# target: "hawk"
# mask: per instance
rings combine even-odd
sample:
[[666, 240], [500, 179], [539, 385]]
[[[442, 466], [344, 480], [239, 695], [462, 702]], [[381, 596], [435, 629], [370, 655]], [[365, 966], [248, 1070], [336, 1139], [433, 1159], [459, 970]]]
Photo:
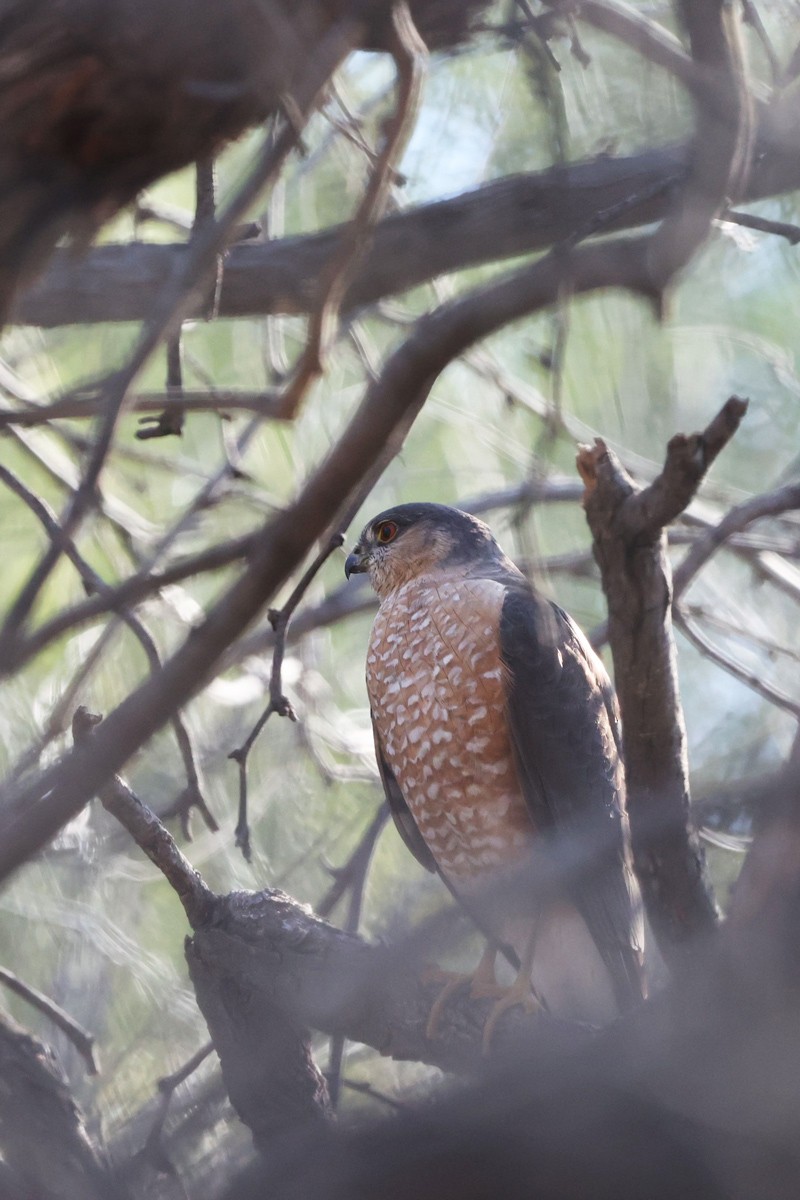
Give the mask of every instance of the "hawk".
[[[577, 626], [563, 610], [538, 594], [499, 546], [487, 525], [467, 513], [435, 503], [410, 503], [387, 509], [368, 522], [345, 566], [346, 576], [366, 571], [380, 599], [367, 653], [367, 680], [378, 764], [387, 799], [402, 839], [421, 865], [438, 874], [465, 906], [505, 870], [522, 868], [534, 845], [555, 845], [558, 836], [588, 837], [603, 849], [599, 859], [543, 904], [517, 893], [493, 920], [488, 947], [474, 976], [455, 978], [433, 1006], [429, 1034], [452, 987], [471, 978], [473, 994], [499, 997], [485, 1028], [489, 1033], [501, 1011], [513, 1004], [539, 1005], [564, 1018], [603, 1024], [643, 999], [641, 902], [632, 870], [616, 700], [604, 667]], [[495, 979], [495, 958], [500, 946], [511, 947], [519, 970], [512, 988], [500, 988]]]

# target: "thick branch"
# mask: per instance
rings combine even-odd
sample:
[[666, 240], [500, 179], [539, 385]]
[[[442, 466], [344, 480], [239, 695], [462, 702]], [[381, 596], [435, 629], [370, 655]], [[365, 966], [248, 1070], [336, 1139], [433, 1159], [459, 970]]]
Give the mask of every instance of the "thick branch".
[[[676, 656], [670, 618], [671, 576], [663, 525], [678, 514], [694, 495], [711, 461], [735, 431], [746, 407], [733, 397], [701, 435], [672, 438], [662, 474], [647, 489], [638, 489], [614, 456], [600, 440], [579, 454], [578, 465], [586, 486], [585, 505], [609, 610], [609, 634], [622, 713], [628, 798], [635, 862], [649, 916], [665, 957], [672, 958], [716, 922], [715, 905], [705, 876], [702, 849], [689, 824], [689, 791], [685, 732], [678, 688]], [[661, 836], [652, 835], [658, 818], [667, 823]]]
[[[410, 289], [440, 275], [513, 256], [542, 250], [571, 236], [601, 213], [631, 199], [602, 228], [617, 231], [657, 220], [667, 213], [674, 184], [685, 175], [688, 147], [665, 147], [626, 158], [603, 157], [534, 174], [509, 176], [459, 196], [385, 218], [377, 227], [342, 304], [349, 310]], [[147, 316], [165, 282], [174, 277], [187, 253], [186, 246], [133, 243], [95, 247], [81, 260], [68, 251], [56, 251], [44, 276], [19, 298], [10, 319], [18, 323], [46, 326], [134, 320]], [[320, 280], [341, 239], [341, 226], [327, 232], [259, 244], [233, 246], [227, 255], [219, 299], [220, 317], [311, 312], [320, 300]], [[738, 199], [743, 203], [800, 187], [799, 129], [795, 121], [778, 145], [767, 136], [758, 144], [755, 165]], [[202, 311], [200, 300], [191, 316]]]
[[[268, 890], [258, 893], [235, 893], [221, 900], [213, 922], [196, 930], [186, 949], [190, 973], [216, 1042], [214, 1013], [206, 1012], [206, 996], [210, 987], [215, 995], [224, 994], [225, 980], [236, 980], [239, 991], [250, 996], [249, 1006], [260, 1014], [275, 1008], [290, 1017], [300, 1030], [308, 1027], [370, 1045], [385, 1055], [461, 1070], [480, 1061], [483, 1025], [493, 1002], [471, 999], [466, 991], [455, 996], [444, 1011], [435, 1041], [424, 1035], [430, 1010], [442, 984], [422, 982], [406, 957], [331, 926], [280, 891]], [[541, 1030], [569, 1041], [580, 1034], [581, 1027], [512, 1009], [499, 1021], [492, 1048], [498, 1055]]]
[[88, 1135], [82, 1115], [53, 1064], [51, 1054], [43, 1045], [11, 1022], [9, 1018], [3, 1018], [0, 1022], [0, 1146], [3, 1160], [20, 1184], [20, 1194], [41, 1200], [121, 1200], [120, 1193], [112, 1184]]

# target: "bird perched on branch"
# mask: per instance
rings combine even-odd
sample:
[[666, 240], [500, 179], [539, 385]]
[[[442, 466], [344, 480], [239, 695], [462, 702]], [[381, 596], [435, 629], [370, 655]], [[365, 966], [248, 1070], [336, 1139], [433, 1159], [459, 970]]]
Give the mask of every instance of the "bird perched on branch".
[[[367, 571], [380, 600], [367, 654], [367, 679], [378, 764], [391, 811], [406, 846], [423, 866], [437, 873], [468, 909], [481, 914], [479, 894], [510, 870], [522, 873], [534, 850], [586, 849], [585, 862], [542, 900], [518, 886], [479, 923], [490, 939], [474, 975], [449, 977], [430, 1017], [430, 1036], [452, 991], [468, 982], [474, 995], [496, 998], [484, 1032], [485, 1045], [502, 1010], [519, 1003], [532, 1010], [541, 1005], [558, 1016], [601, 1024], [643, 999], [641, 902], [631, 866], [616, 700], [603, 665], [569, 615], [537, 593], [501, 549], [486, 524], [452, 507], [414, 502], [388, 509], [368, 522], [345, 566], [346, 576]], [[495, 961], [499, 946], [511, 947], [519, 969], [511, 988], [496, 984]]]

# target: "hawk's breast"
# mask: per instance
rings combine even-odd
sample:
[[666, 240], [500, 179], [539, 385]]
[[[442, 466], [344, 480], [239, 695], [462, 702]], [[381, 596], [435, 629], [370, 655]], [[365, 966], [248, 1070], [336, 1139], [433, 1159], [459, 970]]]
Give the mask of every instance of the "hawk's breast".
[[505, 692], [499, 642], [499, 621], [506, 589], [495, 580], [455, 578], [438, 581], [426, 576], [397, 588], [382, 603], [374, 623], [367, 659], [367, 681], [372, 710], [385, 754], [418, 827], [443, 873], [464, 888], [488, 873], [522, 858], [530, 846], [533, 830], [517, 778], [506, 721]]

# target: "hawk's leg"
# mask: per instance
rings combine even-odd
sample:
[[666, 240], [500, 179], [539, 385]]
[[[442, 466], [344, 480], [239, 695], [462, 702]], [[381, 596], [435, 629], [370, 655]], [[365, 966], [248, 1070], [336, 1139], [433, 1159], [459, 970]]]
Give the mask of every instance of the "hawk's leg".
[[495, 974], [495, 961], [498, 947], [496, 943], [489, 942], [474, 972], [469, 974], [444, 971], [439, 968], [430, 968], [425, 971], [424, 982], [441, 982], [443, 986], [430, 1011], [426, 1029], [426, 1036], [430, 1041], [436, 1036], [440, 1019], [446, 1006], [458, 992], [468, 987], [470, 995], [474, 999], [505, 996], [508, 989], [498, 984]]
[[496, 989], [494, 995], [500, 995], [485, 1021], [482, 1040], [482, 1048], [484, 1055], [489, 1053], [491, 1042], [499, 1017], [511, 1008], [519, 1006], [527, 1013], [532, 1014], [542, 1010], [544, 1005], [534, 991], [531, 980], [531, 976], [537, 933], [537, 922], [534, 922], [525, 941], [525, 947], [517, 976], [510, 986]]

